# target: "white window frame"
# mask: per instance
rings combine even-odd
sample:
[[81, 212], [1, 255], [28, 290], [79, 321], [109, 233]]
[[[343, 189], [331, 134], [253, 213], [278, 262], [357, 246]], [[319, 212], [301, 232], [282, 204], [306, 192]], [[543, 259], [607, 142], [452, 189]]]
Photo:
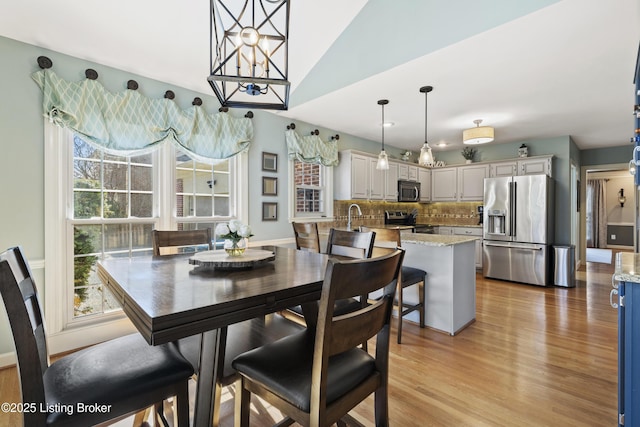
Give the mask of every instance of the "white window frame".
[[288, 164], [288, 177], [289, 181], [288, 196], [288, 212], [289, 222], [304, 221], [314, 221], [318, 222], [329, 221], [333, 221], [333, 176], [334, 168], [321, 165], [324, 183], [323, 184], [323, 210], [326, 215], [304, 214], [296, 212], [296, 192], [294, 159], [289, 159]]
[[[45, 181], [44, 185], [45, 267], [44, 308], [46, 315], [46, 324], [49, 341], [49, 351], [53, 354], [93, 344], [137, 331], [121, 309], [96, 316], [73, 318], [73, 287], [68, 285], [73, 282], [73, 225], [67, 220], [73, 208], [73, 143], [73, 132], [53, 124], [44, 118], [44, 157]], [[158, 193], [154, 206], [154, 217], [150, 220], [156, 222], [156, 227], [170, 229], [177, 222], [175, 204], [175, 169], [173, 153], [174, 147], [164, 143], [154, 155], [154, 191]], [[232, 210], [237, 216], [232, 216], [247, 223], [248, 213], [248, 157], [245, 152], [236, 157], [236, 166], [231, 174], [232, 198], [236, 203]], [[193, 221], [202, 221], [208, 218], [199, 217]], [[184, 218], [179, 218], [179, 222], [184, 222]], [[136, 222], [130, 219], [126, 222]]]

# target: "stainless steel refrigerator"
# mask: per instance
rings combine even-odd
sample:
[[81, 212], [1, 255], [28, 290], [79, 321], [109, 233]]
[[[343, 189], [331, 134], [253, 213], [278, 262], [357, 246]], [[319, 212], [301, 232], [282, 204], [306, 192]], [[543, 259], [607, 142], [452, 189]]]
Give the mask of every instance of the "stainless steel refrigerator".
[[483, 275], [487, 277], [543, 286], [550, 284], [551, 266], [551, 247], [554, 236], [554, 181], [546, 175], [527, 175], [510, 177], [488, 178], [484, 180], [483, 261]]

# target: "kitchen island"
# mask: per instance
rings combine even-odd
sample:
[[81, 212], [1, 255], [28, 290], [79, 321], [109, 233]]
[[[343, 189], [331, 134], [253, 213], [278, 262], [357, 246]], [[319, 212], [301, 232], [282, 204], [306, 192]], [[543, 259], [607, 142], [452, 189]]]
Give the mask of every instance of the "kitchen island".
[[[449, 334], [454, 335], [475, 321], [475, 297], [476, 293], [475, 282], [475, 241], [479, 238], [472, 236], [411, 233], [411, 226], [385, 226], [389, 228], [399, 228], [401, 232], [402, 246], [406, 250], [403, 265], [424, 269], [427, 273], [424, 307], [425, 311], [425, 323], [427, 327]], [[406, 287], [403, 293], [405, 302], [409, 303], [417, 303], [419, 298], [416, 286]], [[404, 318], [419, 323], [419, 312], [408, 313]], [[320, 231], [321, 248], [326, 248], [328, 232]]]
[[[427, 280], [425, 286], [425, 324], [429, 327], [449, 334], [454, 335], [475, 321], [475, 304], [476, 300], [475, 273], [475, 241], [478, 237], [472, 237], [453, 235], [437, 235], [402, 232], [402, 247], [406, 250], [403, 265], [419, 268], [427, 271]], [[417, 302], [418, 298], [417, 290], [412, 287], [405, 289], [404, 298], [408, 303]], [[405, 318], [418, 322], [418, 313], [409, 313]]]

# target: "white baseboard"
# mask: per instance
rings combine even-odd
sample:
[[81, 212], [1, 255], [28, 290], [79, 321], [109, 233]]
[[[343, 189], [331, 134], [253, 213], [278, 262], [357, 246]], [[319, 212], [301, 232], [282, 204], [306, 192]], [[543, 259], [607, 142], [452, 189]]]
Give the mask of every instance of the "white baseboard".
[[0, 369], [5, 368], [11, 367], [16, 365], [16, 357], [15, 352], [8, 352], [10, 353], [6, 353], [0, 354]]

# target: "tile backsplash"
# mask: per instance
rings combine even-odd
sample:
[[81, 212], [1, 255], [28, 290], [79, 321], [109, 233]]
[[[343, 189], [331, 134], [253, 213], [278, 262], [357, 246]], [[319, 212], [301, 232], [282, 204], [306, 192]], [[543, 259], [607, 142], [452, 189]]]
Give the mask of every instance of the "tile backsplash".
[[361, 208], [362, 216], [357, 215], [356, 208], [352, 209], [352, 223], [354, 227], [361, 225], [376, 226], [384, 224], [385, 211], [395, 211], [410, 212], [414, 209], [418, 210], [417, 223], [424, 224], [455, 226], [476, 226], [479, 222], [477, 208], [483, 202], [437, 202], [425, 204], [419, 203], [406, 203], [375, 201], [353, 200], [335, 200], [334, 205], [334, 213], [335, 221], [317, 224], [323, 229], [334, 227], [345, 227], [348, 219], [348, 208], [353, 202]]

